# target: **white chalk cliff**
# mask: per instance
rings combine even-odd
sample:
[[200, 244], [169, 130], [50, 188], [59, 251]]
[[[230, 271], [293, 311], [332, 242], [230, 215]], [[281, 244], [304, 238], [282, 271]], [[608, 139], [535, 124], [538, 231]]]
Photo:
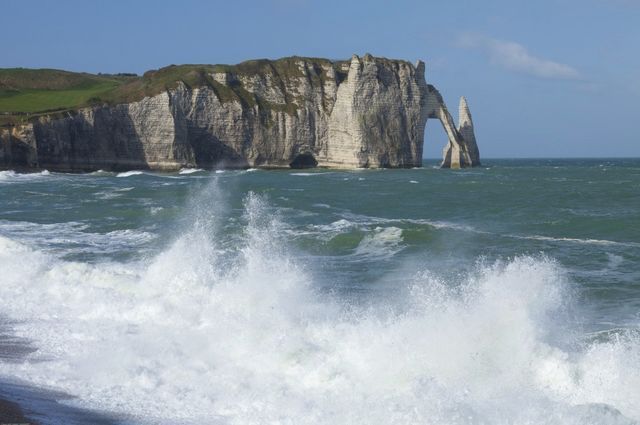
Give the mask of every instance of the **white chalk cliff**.
[[459, 127], [455, 125], [439, 92], [425, 81], [425, 64], [419, 61], [415, 66], [409, 62], [367, 56], [353, 56], [349, 62], [294, 57], [271, 61], [253, 61], [250, 69], [242, 64], [208, 72], [204, 77], [207, 84], [189, 85], [181, 82], [156, 94], [127, 103], [98, 105], [59, 115], [41, 116], [26, 124], [0, 130], [0, 168], [43, 168], [62, 171], [119, 170], [138, 168], [173, 170], [183, 167], [221, 168], [262, 167], [334, 167], [338, 168], [421, 167], [425, 126], [428, 119], [440, 119], [449, 139], [444, 151], [442, 167], [456, 168], [479, 165], [479, 156], [470, 113], [465, 98], [461, 99]]

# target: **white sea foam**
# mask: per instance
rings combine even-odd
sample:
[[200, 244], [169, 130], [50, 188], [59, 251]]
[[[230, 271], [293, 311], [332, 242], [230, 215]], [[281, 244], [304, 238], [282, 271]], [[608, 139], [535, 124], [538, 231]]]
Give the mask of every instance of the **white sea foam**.
[[87, 231], [89, 226], [79, 222], [73, 222], [46, 224], [28, 222], [0, 220], [0, 236], [4, 236], [12, 240], [30, 245], [46, 251], [68, 254], [87, 252], [95, 254], [103, 254], [116, 253], [123, 248], [141, 246], [155, 239], [157, 235], [144, 231], [127, 229], [101, 233]]
[[99, 170], [89, 173], [89, 175], [111, 175], [114, 173], [100, 169]]
[[290, 175], [295, 176], [307, 176], [305, 177], [312, 176], [319, 176], [323, 175], [332, 174], [331, 172], [292, 172], [294, 173], [290, 173]]
[[[640, 339], [632, 334], [585, 344], [571, 344], [572, 330], [566, 328], [564, 312], [570, 299], [563, 270], [548, 258], [519, 257], [504, 263], [481, 265], [461, 283], [444, 282], [424, 271], [407, 284], [406, 294], [392, 310], [384, 300], [366, 309], [344, 305], [313, 290], [314, 278], [292, 260], [286, 250], [279, 222], [273, 220], [262, 199], [252, 194], [245, 200], [245, 230], [240, 248], [232, 259], [222, 255], [216, 221], [225, 213], [208, 204], [195, 206], [190, 228], [161, 254], [146, 263], [89, 264], [65, 261], [24, 244], [0, 236], [0, 311], [19, 321], [15, 329], [18, 335], [32, 339], [39, 350], [19, 365], [0, 363], [0, 374], [63, 390], [79, 397], [74, 403], [133, 414], [155, 423], [215, 423], [248, 424], [278, 423], [385, 424], [574, 424], [629, 423], [640, 418]], [[380, 230], [381, 238], [397, 240], [397, 230]]]
[[328, 224], [314, 225], [309, 226], [309, 233], [315, 234], [324, 239], [329, 239], [336, 236], [338, 234], [353, 230], [357, 228], [357, 224], [355, 222], [345, 219], [341, 219]]
[[623, 242], [607, 240], [593, 239], [586, 239], [562, 237], [553, 237], [538, 235], [522, 235], [508, 234], [502, 236], [518, 239], [524, 239], [544, 241], [559, 242], [565, 242], [582, 244], [595, 245], [614, 245], [632, 247], [640, 247], [640, 243], [634, 242]]
[[404, 224], [411, 224], [429, 226], [438, 229], [447, 229], [458, 230], [475, 233], [488, 233], [477, 229], [472, 226], [440, 220], [420, 219], [386, 218], [348, 213], [347, 214], [343, 214], [346, 220], [358, 225]]
[[9, 182], [30, 181], [37, 180], [43, 177], [51, 176], [51, 174], [48, 170], [44, 170], [40, 172], [28, 173], [18, 173], [12, 170], [5, 170], [0, 172], [0, 182]]
[[7, 170], [3, 171], [0, 171], [0, 181], [7, 180], [14, 178], [17, 174], [15, 171], [11, 170]]
[[116, 177], [122, 178], [127, 177], [139, 175], [141, 175], [145, 173], [142, 171], [133, 170], [133, 171], [122, 172], [117, 174]]
[[360, 242], [355, 251], [355, 255], [370, 257], [377, 257], [381, 258], [393, 256], [403, 248], [401, 244], [403, 240], [402, 235], [402, 229], [393, 226], [391, 227], [376, 227], [371, 233], [366, 235]]
[[184, 168], [179, 171], [179, 174], [184, 175], [186, 175], [201, 172], [205, 170], [198, 168]]

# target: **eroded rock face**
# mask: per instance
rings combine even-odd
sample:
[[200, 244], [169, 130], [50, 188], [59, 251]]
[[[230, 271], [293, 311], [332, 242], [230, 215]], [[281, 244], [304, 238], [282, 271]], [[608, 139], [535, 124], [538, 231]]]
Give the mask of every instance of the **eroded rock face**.
[[[421, 167], [425, 124], [430, 117], [440, 119], [449, 137], [442, 166], [455, 168], [479, 164], [471, 116], [465, 103], [461, 110], [460, 128], [456, 128], [438, 91], [425, 82], [425, 64], [419, 61], [415, 66], [405, 61], [354, 55], [350, 61], [337, 62], [300, 58], [288, 59], [292, 65], [287, 72], [271, 67], [260, 73], [215, 72], [210, 75], [215, 84], [192, 88], [180, 82], [175, 88], [133, 103], [85, 108], [63, 117], [43, 117], [27, 125], [0, 130], [0, 167], [44, 168], [62, 171], [119, 170], [137, 168], [172, 170], [184, 167], [219, 168], [264, 167]], [[226, 95], [228, 88], [241, 89], [244, 97]]]
[[476, 166], [480, 165], [479, 152], [475, 136], [473, 123], [470, 111], [465, 97], [464, 96], [460, 98], [459, 107], [459, 118], [458, 131], [466, 144], [472, 166]]
[[459, 125], [457, 129], [454, 126], [453, 121], [442, 100], [436, 107], [436, 111], [435, 115], [440, 119], [447, 133], [449, 140], [443, 151], [443, 160], [441, 166], [443, 168], [459, 168], [476, 166], [480, 165], [479, 154], [475, 138], [474, 130], [470, 112], [465, 98], [462, 96], [459, 107]]
[[387, 60], [365, 55], [362, 59], [356, 56], [352, 57], [347, 78], [338, 88], [335, 104], [329, 119], [329, 131], [326, 148], [319, 153], [320, 164], [335, 167], [412, 167], [421, 165], [424, 130], [427, 118], [422, 103], [427, 92], [424, 77], [424, 65], [420, 63], [417, 68], [408, 62]]

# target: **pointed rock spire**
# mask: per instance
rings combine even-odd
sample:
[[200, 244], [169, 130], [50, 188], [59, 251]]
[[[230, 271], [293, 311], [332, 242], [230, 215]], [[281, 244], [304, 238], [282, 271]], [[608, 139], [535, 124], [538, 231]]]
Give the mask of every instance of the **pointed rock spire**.
[[459, 128], [468, 125], [473, 129], [472, 119], [466, 99], [464, 96], [461, 96], [459, 104]]
[[465, 97], [463, 95], [460, 99], [459, 108], [459, 116], [458, 131], [466, 143], [468, 152], [473, 166], [480, 165], [479, 152], [476, 141], [473, 123], [470, 111]]
[[426, 79], [425, 78], [425, 64], [422, 60], [418, 60], [415, 65], [416, 72], [416, 76], [422, 80]]

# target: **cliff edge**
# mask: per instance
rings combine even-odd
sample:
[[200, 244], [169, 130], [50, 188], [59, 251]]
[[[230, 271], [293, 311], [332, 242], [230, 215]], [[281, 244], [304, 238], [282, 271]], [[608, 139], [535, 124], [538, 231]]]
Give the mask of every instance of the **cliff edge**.
[[[5, 107], [0, 136], [0, 167], [65, 171], [119, 170], [136, 169], [175, 170], [184, 167], [217, 168], [270, 167], [279, 168], [334, 167], [338, 168], [421, 167], [425, 126], [428, 118], [440, 119], [449, 139], [443, 155], [442, 167], [456, 168], [479, 165], [479, 156], [467, 101], [460, 105], [460, 124], [456, 127], [439, 92], [425, 81], [425, 65], [367, 55], [344, 61], [296, 57], [243, 62], [237, 65], [195, 65], [173, 66], [135, 76], [101, 77], [82, 74], [82, 87], [94, 87], [93, 96], [80, 106], [36, 113], [13, 112]], [[0, 74], [0, 96], [11, 91], [22, 94], [15, 86], [17, 72]], [[75, 84], [72, 73], [61, 73], [60, 86]], [[38, 84], [37, 69], [29, 80], [27, 84]]]

